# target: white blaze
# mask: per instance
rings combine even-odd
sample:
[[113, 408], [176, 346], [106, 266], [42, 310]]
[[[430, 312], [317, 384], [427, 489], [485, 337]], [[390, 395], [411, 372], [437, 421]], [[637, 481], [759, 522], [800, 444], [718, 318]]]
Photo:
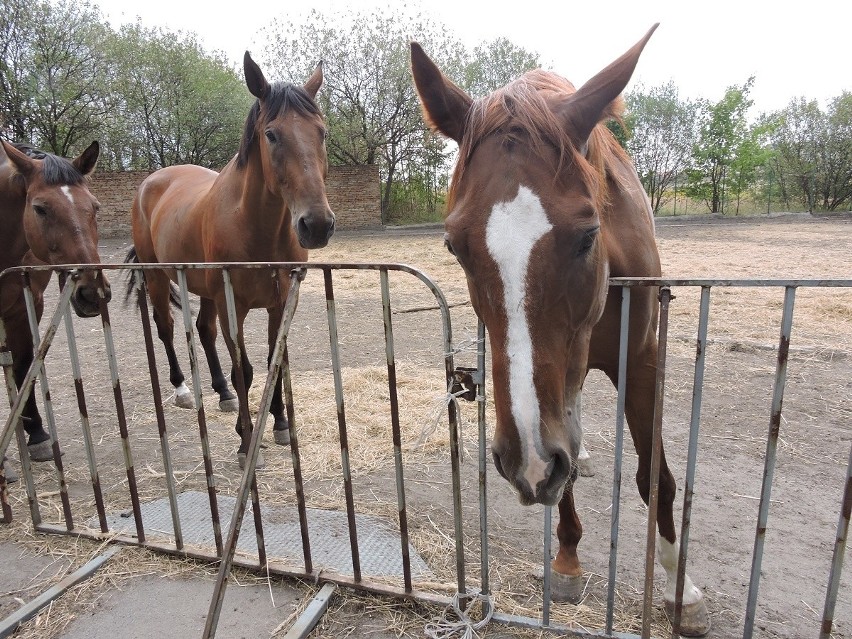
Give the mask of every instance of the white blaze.
[[514, 201], [497, 203], [493, 208], [486, 227], [486, 243], [490, 254], [498, 266], [503, 286], [505, 311], [507, 320], [507, 350], [509, 365], [509, 386], [512, 414], [518, 429], [521, 442], [524, 476], [532, 489], [543, 479], [547, 464], [544, 458], [540, 430], [540, 409], [533, 378], [533, 351], [525, 305], [527, 272], [531, 254], [536, 242], [553, 228], [538, 197], [526, 187], [520, 186]]
[[72, 205], [74, 205], [74, 199], [72, 193], [68, 185], [64, 185], [59, 188], [60, 189], [64, 195], [65, 195]]

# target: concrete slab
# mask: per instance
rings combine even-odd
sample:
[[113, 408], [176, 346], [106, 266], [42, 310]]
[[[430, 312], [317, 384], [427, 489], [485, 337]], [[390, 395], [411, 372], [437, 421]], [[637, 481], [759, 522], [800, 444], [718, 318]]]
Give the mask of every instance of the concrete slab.
[[1, 542], [0, 547], [0, 564], [3, 568], [0, 572], [0, 619], [6, 617], [39, 595], [50, 585], [49, 580], [56, 575], [64, 575], [71, 564], [70, 559], [47, 556], [37, 556], [32, 553], [32, 549], [13, 542]]
[[[115, 590], [105, 594], [93, 614], [80, 617], [71, 623], [60, 639], [89, 639], [101, 637], [120, 637], [124, 639], [190, 639], [202, 635], [214, 587], [214, 581], [203, 579], [179, 579], [147, 576], [132, 580], [123, 590]], [[271, 589], [265, 585], [242, 586], [230, 583], [227, 588], [216, 635], [220, 639], [244, 639], [270, 636], [273, 631], [295, 611], [303, 596], [302, 591], [274, 580]]]

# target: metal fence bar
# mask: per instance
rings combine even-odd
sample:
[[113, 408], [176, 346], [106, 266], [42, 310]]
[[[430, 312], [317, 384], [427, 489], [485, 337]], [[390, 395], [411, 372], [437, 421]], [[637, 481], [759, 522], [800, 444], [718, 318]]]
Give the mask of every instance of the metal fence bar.
[[683, 591], [685, 583], [686, 567], [696, 466], [697, 462], [697, 454], [706, 354], [711, 288], [704, 285], [701, 289], [699, 309], [699, 322], [696, 343], [696, 354], [694, 371], [692, 403], [686, 474], [684, 482], [684, 500], [680, 539], [674, 613], [672, 621], [672, 639], [678, 639], [683, 603]]
[[140, 283], [137, 293], [139, 310], [141, 319], [152, 392], [165, 477], [176, 547], [180, 549], [184, 548], [184, 543], [177, 498], [173, 467], [164, 412], [152, 332], [148, 305], [147, 286], [141, 271], [136, 271], [135, 276]]
[[[241, 439], [244, 434], [243, 429], [248, 429], [251, 433], [251, 420], [248, 402], [248, 388], [245, 383], [243, 363], [244, 354], [239, 339], [239, 328], [232, 282], [229, 269], [225, 268], [222, 272], [227, 313], [229, 334], [234, 350], [235, 373], [238, 395], [239, 399], [245, 397], [247, 401], [239, 400], [238, 417], [241, 427]], [[255, 536], [258, 552], [258, 560], [260, 567], [265, 566], [267, 562], [266, 549], [263, 532], [262, 517], [256, 477], [254, 471], [251, 475], [250, 493], [252, 504], [252, 510], [255, 529]], [[264, 410], [260, 411], [258, 417], [265, 417], [268, 411], [268, 407]], [[256, 469], [257, 457], [251, 466]], [[279, 273], [275, 271], [272, 276], [277, 277]]]
[[126, 418], [116, 355], [108, 307], [101, 285], [98, 291], [100, 295], [100, 309], [106, 349], [108, 357], [110, 373], [124, 459], [129, 492], [138, 536], [141, 542], [145, 540], [145, 535], [134, 465]]
[[481, 319], [477, 323], [477, 370], [476, 389], [477, 414], [478, 420], [479, 468], [480, 531], [480, 551], [481, 591], [484, 595], [490, 595], [489, 545], [488, 534], [487, 466], [486, 385], [486, 363], [485, 326]]
[[178, 285], [185, 332], [185, 336], [189, 357], [201, 447], [205, 472], [214, 538], [217, 554], [221, 555], [223, 551], [223, 544], [215, 478], [209, 441], [205, 410], [201, 388], [201, 382], [194, 336], [193, 324], [191, 316], [186, 274], [185, 270], [178, 268], [177, 273]]
[[[267, 379], [258, 411], [257, 421], [252, 431], [251, 441], [247, 452], [240, 486], [230, 523], [226, 545], [220, 554], [222, 558], [202, 638], [209, 639], [215, 636], [228, 579], [233, 563], [240, 531], [250, 490], [256, 492], [256, 465], [260, 450], [266, 417], [271, 405], [273, 390], [284, 360], [285, 342], [296, 307], [300, 282], [303, 275], [302, 270], [294, 269], [291, 273], [291, 283], [278, 333], [272, 358], [269, 363]], [[264, 561], [264, 567], [269, 571], [268, 563]]]
[[394, 344], [388, 273], [387, 269], [380, 269], [380, 284], [382, 297], [383, 319], [384, 325], [389, 398], [391, 413], [391, 422], [394, 453], [394, 462], [396, 482], [398, 512], [400, 527], [400, 538], [403, 568], [403, 577], [406, 591], [410, 592], [412, 588], [411, 567], [409, 548], [408, 519], [407, 515], [402, 457], [402, 443], [397, 386]]
[[758, 518], [756, 529], [744, 627], [743, 639], [750, 639], [753, 635], [762, 560], [770, 503], [771, 491], [776, 459], [777, 446], [781, 420], [781, 411], [785, 386], [796, 289], [792, 286], [786, 286], [785, 292], [776, 369], [766, 450], [764, 470]]
[[841, 505], [836, 538], [826, 595], [820, 639], [830, 639], [832, 629], [835, 606], [838, 595], [846, 545], [852, 513], [852, 446], [850, 446], [850, 453], [847, 467], [846, 480]]
[[612, 511], [611, 516], [610, 551], [608, 570], [607, 603], [605, 629], [606, 633], [612, 633], [614, 620], [614, 606], [617, 571], [617, 559], [621, 493], [625, 411], [626, 391], [627, 361], [631, 289], [627, 287], [621, 287], [621, 312], [617, 391], [616, 417], [612, 493], [611, 504]]
[[655, 402], [652, 438], [652, 449], [650, 471], [650, 491], [648, 503], [648, 515], [646, 545], [645, 574], [643, 600], [642, 635], [643, 639], [650, 637], [653, 596], [654, 565], [657, 530], [657, 520], [659, 500], [659, 480], [662, 452], [662, 420], [665, 383], [665, 368], [667, 348], [668, 322], [671, 291], [669, 287], [662, 287], [659, 294], [660, 306], [657, 367], [655, 390]]
[[80, 417], [81, 427], [84, 445], [100, 528], [102, 532], [107, 532], [108, 528], [99, 475], [84, 389], [78, 353], [70, 309], [64, 314], [64, 319], [68, 343], [69, 355]]
[[349, 459], [349, 452], [341, 372], [335, 300], [331, 273], [331, 269], [323, 269], [331, 353], [341, 453], [341, 461], [344, 480], [344, 488], [348, 522], [353, 572], [356, 582], [361, 580], [361, 570], [352, 486], [352, 480]]
[[[70, 531], [74, 527], [62, 457], [47, 374], [43, 360], [38, 375], [44, 407], [44, 415], [47, 422], [48, 432], [52, 440], [53, 459], [59, 486], [59, 494], [66, 526]], [[33, 294], [31, 289], [29, 274], [25, 275], [26, 285], [23, 290], [34, 348], [40, 343], [39, 329], [36, 314]]]

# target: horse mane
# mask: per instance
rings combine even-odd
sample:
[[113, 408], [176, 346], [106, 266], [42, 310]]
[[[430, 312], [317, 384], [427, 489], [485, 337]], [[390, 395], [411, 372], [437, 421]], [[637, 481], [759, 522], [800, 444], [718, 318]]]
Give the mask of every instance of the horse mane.
[[50, 186], [63, 185], [76, 185], [84, 182], [86, 178], [74, 165], [70, 160], [36, 148], [28, 144], [17, 142], [10, 142], [11, 145], [32, 159], [40, 160], [42, 164], [42, 172], [45, 183]]
[[[301, 86], [282, 82], [276, 82], [270, 86], [269, 94], [263, 99], [264, 108], [262, 125], [275, 118], [282, 110], [293, 109], [301, 115], [320, 115], [320, 110], [316, 103]], [[245, 167], [248, 161], [250, 150], [256, 139], [256, 133], [261, 115], [261, 100], [257, 99], [251, 108], [245, 124], [237, 159], [237, 166], [241, 168]]]
[[511, 129], [520, 128], [529, 136], [532, 149], [548, 146], [557, 150], [558, 162], [555, 180], [565, 167], [573, 164], [589, 187], [596, 204], [601, 207], [608, 199], [607, 176], [614, 173], [609, 169], [615, 159], [627, 159], [627, 154], [602, 122], [608, 119], [621, 120], [625, 108], [622, 97], [617, 98], [602, 115], [601, 122], [592, 131], [585, 150], [578, 148], [566, 129], [565, 124], [551, 109], [548, 98], [574, 94], [576, 90], [571, 82], [554, 73], [538, 69], [530, 71], [489, 95], [474, 101], [468, 113], [463, 140], [459, 148], [459, 155], [448, 196], [448, 211], [453, 208], [456, 195], [454, 186], [459, 184], [476, 147], [486, 137], [498, 131], [507, 136], [514, 135]]

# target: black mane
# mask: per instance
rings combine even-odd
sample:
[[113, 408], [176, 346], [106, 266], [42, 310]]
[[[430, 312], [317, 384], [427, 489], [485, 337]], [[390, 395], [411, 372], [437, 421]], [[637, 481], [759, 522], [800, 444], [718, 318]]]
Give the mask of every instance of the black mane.
[[[302, 115], [319, 115], [320, 111], [315, 102], [302, 87], [289, 83], [277, 82], [270, 86], [269, 94], [263, 99], [264, 109], [264, 124], [277, 116], [283, 111], [291, 109]], [[246, 121], [237, 159], [237, 165], [241, 168], [246, 166], [250, 149], [255, 140], [260, 114], [261, 102], [258, 98], [252, 107]]]
[[57, 156], [24, 143], [11, 142], [12, 146], [31, 158], [42, 161], [42, 170], [45, 183], [50, 186], [59, 185], [75, 185], [85, 182], [85, 176], [68, 159]]

